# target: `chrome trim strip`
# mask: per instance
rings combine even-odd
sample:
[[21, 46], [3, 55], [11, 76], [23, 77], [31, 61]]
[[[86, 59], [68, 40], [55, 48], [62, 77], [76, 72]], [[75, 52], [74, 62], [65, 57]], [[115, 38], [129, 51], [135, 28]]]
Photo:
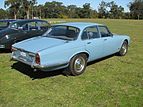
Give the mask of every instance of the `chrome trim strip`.
[[43, 69], [47, 69], [45, 68], [49, 69], [52, 68], [50, 69], [55, 68], [61, 67], [67, 65], [68, 65], [67, 61], [66, 63], [62, 63], [58, 64], [60, 63], [55, 64], [45, 65], [41, 65], [35, 64], [31, 66], [34, 68]]

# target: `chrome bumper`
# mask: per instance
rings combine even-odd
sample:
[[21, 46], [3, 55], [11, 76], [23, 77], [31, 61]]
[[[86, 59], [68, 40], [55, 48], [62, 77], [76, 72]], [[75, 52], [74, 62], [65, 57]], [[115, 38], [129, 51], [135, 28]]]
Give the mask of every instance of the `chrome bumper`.
[[31, 68], [35, 69], [39, 69], [43, 71], [57, 70], [58, 69], [64, 68], [68, 66], [68, 63], [60, 63], [54, 64], [44, 65], [40, 65], [33, 63], [35, 62], [32, 63], [26, 62], [15, 57], [12, 57], [11, 60], [13, 60], [21, 62], [30, 66], [31, 66]]

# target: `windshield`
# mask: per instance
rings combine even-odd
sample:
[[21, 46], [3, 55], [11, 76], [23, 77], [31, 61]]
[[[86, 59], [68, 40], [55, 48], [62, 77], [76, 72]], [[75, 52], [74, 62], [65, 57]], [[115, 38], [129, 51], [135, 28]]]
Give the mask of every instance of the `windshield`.
[[80, 30], [78, 28], [70, 26], [58, 25], [54, 26], [52, 26], [43, 36], [55, 38], [60, 39], [70, 40], [74, 40], [78, 38], [77, 37], [79, 33]]

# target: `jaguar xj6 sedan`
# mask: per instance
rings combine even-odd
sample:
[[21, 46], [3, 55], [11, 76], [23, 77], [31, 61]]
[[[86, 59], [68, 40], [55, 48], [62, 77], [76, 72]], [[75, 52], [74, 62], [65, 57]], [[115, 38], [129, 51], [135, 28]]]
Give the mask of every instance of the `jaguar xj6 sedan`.
[[39, 69], [42, 71], [51, 71], [63, 68], [66, 68], [66, 71], [70, 74], [75, 76], [78, 75], [82, 74], [85, 70], [87, 63], [94, 60], [107, 56], [112, 54], [117, 53], [121, 56], [123, 56], [127, 53], [130, 40], [129, 36], [123, 35], [113, 35], [109, 30], [106, 25], [94, 23], [82, 22], [69, 22], [71, 23], [66, 23], [54, 25], [44, 34], [42, 36], [36, 37], [17, 43], [12, 46], [12, 56], [11, 54], [12, 59], [19, 61], [26, 64], [30, 66], [34, 69]]

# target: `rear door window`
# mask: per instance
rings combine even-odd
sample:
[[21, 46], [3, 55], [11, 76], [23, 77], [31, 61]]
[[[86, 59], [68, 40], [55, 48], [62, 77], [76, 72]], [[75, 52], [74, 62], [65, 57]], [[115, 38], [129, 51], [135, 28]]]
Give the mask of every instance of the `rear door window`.
[[39, 25], [42, 30], [46, 30], [50, 27], [49, 23], [45, 22], [38, 22]]
[[29, 30], [40, 30], [40, 25], [39, 27], [38, 22], [30, 22], [29, 24], [28, 22]]

